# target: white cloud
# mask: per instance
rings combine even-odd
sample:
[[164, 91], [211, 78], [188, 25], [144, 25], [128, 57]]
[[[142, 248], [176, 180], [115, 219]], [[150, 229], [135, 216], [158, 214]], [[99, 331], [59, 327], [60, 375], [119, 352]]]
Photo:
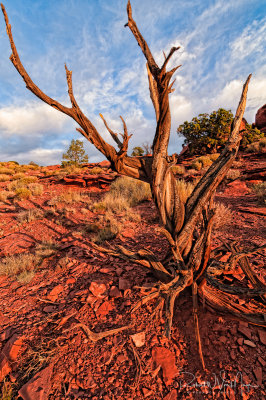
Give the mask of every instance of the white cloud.
[[[266, 78], [259, 78], [253, 77], [250, 82], [248, 91], [247, 102], [245, 117], [250, 123], [254, 122], [255, 118], [255, 114], [258, 109], [265, 103], [266, 97]], [[214, 110], [220, 107], [230, 109], [235, 112], [237, 106], [240, 99], [242, 89], [244, 81], [238, 80], [235, 79], [225, 85], [225, 86], [212, 101], [212, 106]]]
[[240, 36], [230, 45], [231, 49], [231, 56], [236, 59], [242, 60], [250, 55], [257, 56], [255, 57], [261, 56], [265, 57], [265, 48], [266, 26], [266, 17], [261, 21], [254, 20], [251, 25], [246, 27]]
[[[15, 161], [18, 161], [20, 163], [28, 163], [31, 161], [35, 162], [40, 165], [50, 165], [59, 164], [62, 158], [63, 149], [51, 149], [38, 148], [27, 151], [16, 154], [15, 159]], [[4, 152], [0, 152], [0, 159], [4, 161], [12, 160], [14, 159], [14, 155], [8, 155], [10, 154]]]
[[47, 105], [42, 103], [29, 103], [22, 106], [5, 106], [0, 109], [0, 126], [1, 136], [27, 136], [34, 135], [35, 137], [49, 132], [55, 133], [62, 132], [66, 125], [68, 117]]

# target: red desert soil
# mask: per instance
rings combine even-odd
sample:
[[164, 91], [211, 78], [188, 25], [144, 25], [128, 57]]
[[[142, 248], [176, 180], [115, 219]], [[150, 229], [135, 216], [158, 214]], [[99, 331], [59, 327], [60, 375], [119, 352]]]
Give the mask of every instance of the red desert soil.
[[[89, 193], [94, 198], [99, 199], [108, 188], [108, 177], [100, 183], [88, 179], [84, 186], [82, 176], [59, 182], [53, 179], [51, 167], [51, 176], [38, 178], [45, 188], [44, 193], [31, 199], [17, 202], [8, 201], [0, 203], [0, 257], [26, 252], [34, 253], [40, 243], [52, 240], [57, 248], [43, 260], [30, 283], [22, 284], [12, 277], [0, 276], [0, 380], [6, 389], [12, 386], [13, 398], [28, 400], [99, 399], [110, 400], [129, 399], [263, 399], [266, 393], [263, 383], [263, 370], [266, 364], [265, 355], [266, 333], [262, 328], [212, 313], [201, 305], [199, 312], [200, 330], [207, 371], [202, 370], [195, 339], [192, 312], [192, 293], [188, 290], [177, 299], [171, 340], [163, 336], [163, 317], [153, 304], [144, 305], [133, 315], [130, 310], [138, 300], [150, 291], [155, 282], [146, 270], [136, 264], [132, 264], [97, 251], [91, 245], [91, 233], [82, 233], [82, 228], [88, 223], [98, 222], [98, 214], [89, 210], [87, 203], [57, 204], [56, 210], [66, 211], [53, 214], [45, 213], [46, 218], [20, 223], [16, 217], [20, 211], [32, 209], [50, 210], [49, 199], [70, 189]], [[230, 207], [233, 212], [233, 220], [229, 226], [216, 232], [213, 243], [214, 247], [222, 241], [236, 240], [240, 245], [261, 245], [265, 239], [265, 209], [257, 203], [256, 197], [250, 189], [252, 182], [265, 180], [266, 162], [256, 155], [245, 155], [240, 169], [241, 177], [228, 185], [223, 184], [218, 191], [216, 200]], [[118, 237], [105, 243], [106, 247], [120, 243], [130, 249], [150, 248], [162, 259], [168, 247], [166, 240], [155, 230], [159, 223], [156, 209], [150, 200], [134, 208], [141, 214], [141, 223], [127, 222]], [[77, 324], [85, 324], [94, 332], [130, 325], [129, 329], [96, 342], [91, 341]], [[259, 255], [252, 257], [253, 268], [259, 273], [261, 280], [265, 282], [263, 258]], [[226, 281], [238, 284], [246, 283], [240, 270], [238, 275], [225, 275]]]

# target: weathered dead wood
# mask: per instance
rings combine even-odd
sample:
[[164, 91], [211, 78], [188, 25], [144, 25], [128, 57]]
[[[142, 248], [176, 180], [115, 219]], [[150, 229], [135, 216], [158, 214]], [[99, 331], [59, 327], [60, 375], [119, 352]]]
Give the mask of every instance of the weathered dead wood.
[[[153, 198], [158, 210], [162, 224], [161, 230], [169, 242], [171, 256], [167, 255], [166, 260], [160, 261], [149, 249], [143, 249], [134, 253], [121, 246], [114, 249], [105, 248], [92, 244], [95, 249], [138, 264], [150, 270], [158, 280], [156, 287], [136, 304], [134, 311], [147, 302], [157, 298], [160, 305], [164, 302], [166, 319], [165, 334], [170, 337], [176, 296], [187, 287], [192, 285], [193, 295], [193, 313], [200, 356], [204, 367], [198, 324], [197, 289], [199, 295], [209, 306], [259, 325], [265, 325], [265, 306], [258, 302], [252, 301], [247, 305], [238, 304], [236, 294], [250, 296], [263, 295], [265, 288], [249, 264], [247, 253], [241, 252], [236, 245], [227, 248], [232, 254], [229, 262], [231, 266], [240, 265], [247, 278], [253, 285], [253, 289], [230, 288], [211, 276], [211, 271], [220, 266], [219, 257], [222, 248], [211, 251], [211, 238], [214, 212], [213, 207], [213, 200], [216, 190], [230, 167], [237, 153], [241, 137], [239, 130], [246, 104], [248, 86], [251, 74], [245, 82], [228, 141], [219, 157], [200, 180], [185, 205], [180, 199], [176, 181], [171, 168], [171, 160], [176, 162], [175, 158], [169, 157], [167, 152], [171, 127], [171, 116], [169, 104], [169, 96], [173, 91], [173, 75], [180, 66], [167, 70], [168, 62], [179, 47], [171, 47], [160, 68], [156, 62], [147, 43], [141, 34], [133, 18], [131, 4], [128, 0], [127, 9], [128, 21], [126, 25], [130, 29], [142, 51], [147, 63], [147, 72], [151, 99], [155, 110], [157, 124], [152, 147], [152, 157], [129, 157], [127, 153], [130, 136], [124, 120], [121, 116], [124, 132], [120, 137], [110, 128], [102, 115], [100, 114], [105, 126], [118, 147], [118, 151], [105, 141], [88, 118], [82, 112], [75, 98], [72, 83], [72, 72], [65, 66], [67, 84], [71, 107], [67, 107], [48, 96], [31, 80], [20, 59], [14, 42], [7, 14], [3, 5], [1, 4], [12, 52], [10, 59], [30, 91], [47, 104], [72, 118], [80, 126], [76, 129], [86, 138], [110, 161], [112, 166], [118, 173], [150, 183]], [[93, 333], [86, 325], [79, 324], [72, 328], [79, 327], [94, 341], [127, 328], [120, 328], [100, 334]]]

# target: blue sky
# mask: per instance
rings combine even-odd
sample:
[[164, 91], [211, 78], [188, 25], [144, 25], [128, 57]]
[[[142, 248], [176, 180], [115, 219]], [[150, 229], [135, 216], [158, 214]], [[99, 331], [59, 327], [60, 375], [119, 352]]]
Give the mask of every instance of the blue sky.
[[[69, 104], [65, 78], [64, 61], [73, 72], [73, 84], [77, 100], [85, 113], [98, 129], [105, 139], [112, 142], [98, 114], [102, 113], [113, 130], [121, 131], [120, 114], [124, 117], [132, 136], [130, 148], [145, 142], [152, 142], [155, 128], [154, 111], [150, 100], [144, 58], [130, 30], [123, 25], [127, 22], [126, 0], [2, 0], [8, 13], [16, 45], [24, 66], [35, 83], [50, 96], [65, 104]], [[132, 0], [133, 16], [159, 64], [163, 61], [163, 50], [167, 52], [174, 45], [180, 45], [181, 49], [173, 57], [172, 64], [183, 64], [176, 74], [175, 92], [171, 95], [172, 131], [168, 153], [177, 152], [181, 149], [182, 139], [175, 134], [177, 126], [202, 112], [210, 112], [220, 107], [228, 108], [234, 111], [238, 103], [243, 83], [249, 73], [254, 74], [250, 86], [245, 117], [250, 123], [254, 122], [256, 110], [266, 102], [266, 0]], [[34, 161], [43, 165], [60, 163], [62, 154], [72, 139], [80, 137], [74, 121], [43, 103], [27, 90], [23, 81], [9, 60], [10, 49], [3, 18], [0, 14], [0, 161], [16, 160], [22, 163]], [[91, 162], [101, 161], [103, 157], [92, 145], [84, 142]]]

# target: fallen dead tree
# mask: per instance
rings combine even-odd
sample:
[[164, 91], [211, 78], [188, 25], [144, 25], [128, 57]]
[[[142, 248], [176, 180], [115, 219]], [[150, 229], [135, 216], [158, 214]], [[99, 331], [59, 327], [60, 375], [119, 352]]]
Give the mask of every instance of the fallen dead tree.
[[[169, 252], [162, 262], [147, 248], [134, 253], [120, 246], [114, 249], [99, 247], [92, 243], [95, 248], [126, 260], [130, 260], [150, 270], [158, 280], [157, 286], [134, 307], [133, 312], [148, 301], [158, 299], [158, 307], [165, 307], [165, 334], [170, 338], [175, 301], [179, 294], [188, 287], [192, 288], [193, 302], [193, 313], [200, 356], [204, 368], [198, 324], [197, 304], [198, 296], [210, 307], [220, 312], [227, 313], [257, 325], [265, 325], [265, 295], [266, 289], [253, 270], [248, 259], [249, 255], [262, 251], [262, 247], [254, 249], [248, 253], [233, 244], [223, 244], [219, 249], [211, 250], [211, 242], [214, 213], [213, 199], [218, 186], [224, 178], [236, 156], [241, 138], [240, 126], [245, 109], [248, 86], [251, 75], [246, 80], [232, 126], [230, 136], [223, 151], [201, 179], [184, 205], [178, 194], [176, 181], [171, 169], [172, 164], [176, 162], [175, 157], [169, 157], [167, 152], [171, 125], [171, 116], [169, 104], [169, 96], [173, 91], [173, 76], [179, 66], [169, 70], [167, 68], [170, 59], [179, 48], [172, 47], [160, 68], [156, 62], [147, 44], [133, 19], [130, 0], [127, 5], [128, 21], [126, 25], [131, 30], [147, 61], [147, 72], [151, 99], [155, 110], [157, 124], [152, 147], [152, 157], [131, 157], [127, 154], [130, 137], [125, 121], [122, 117], [123, 133], [119, 135], [110, 128], [102, 115], [103, 122], [116, 144], [118, 149], [106, 142], [89, 119], [82, 112], [74, 96], [72, 84], [72, 72], [65, 66], [68, 91], [71, 107], [67, 107], [45, 94], [32, 80], [26, 71], [19, 57], [13, 38], [7, 14], [2, 4], [2, 8], [12, 51], [10, 59], [17, 70], [24, 80], [27, 88], [35, 95], [52, 107], [74, 119], [79, 126], [77, 130], [86, 138], [110, 161], [112, 168], [120, 174], [135, 178], [149, 183], [161, 220], [161, 231], [169, 241]], [[222, 285], [218, 278], [225, 267], [234, 270], [236, 263], [240, 266], [254, 289]], [[221, 259], [224, 251], [231, 253], [228, 263], [224, 263]], [[250, 298], [248, 302], [239, 304], [238, 296]], [[94, 334], [87, 327], [90, 336]], [[112, 332], [115, 333], [123, 329], [120, 328]]]

